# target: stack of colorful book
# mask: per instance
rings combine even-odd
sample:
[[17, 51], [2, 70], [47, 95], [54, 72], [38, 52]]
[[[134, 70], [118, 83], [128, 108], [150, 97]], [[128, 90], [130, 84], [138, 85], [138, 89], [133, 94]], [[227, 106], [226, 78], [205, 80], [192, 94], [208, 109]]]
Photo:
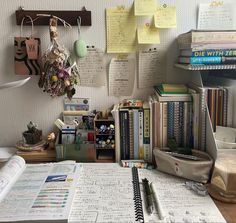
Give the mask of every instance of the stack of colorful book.
[[178, 63], [185, 64], [236, 64], [236, 30], [221, 30], [217, 31], [211, 30], [192, 30], [188, 32], [179, 35], [177, 40], [180, 51], [180, 55], [178, 59]]

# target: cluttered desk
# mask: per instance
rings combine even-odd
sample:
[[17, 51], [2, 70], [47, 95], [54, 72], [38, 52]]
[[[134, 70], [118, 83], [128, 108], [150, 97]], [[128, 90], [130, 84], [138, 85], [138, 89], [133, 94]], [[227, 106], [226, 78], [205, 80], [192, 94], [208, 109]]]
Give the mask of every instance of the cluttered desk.
[[154, 170], [121, 167], [116, 163], [83, 163], [67, 162], [43, 164], [25, 164], [24, 160], [18, 156], [13, 156], [2, 168], [0, 174], [0, 193], [1, 197], [0, 210], [0, 222], [21, 222], [19, 221], [42, 222], [173, 222], [201, 222], [224, 223], [226, 221], [212, 200], [209, 195], [204, 196], [197, 193], [186, 185], [185, 180]]

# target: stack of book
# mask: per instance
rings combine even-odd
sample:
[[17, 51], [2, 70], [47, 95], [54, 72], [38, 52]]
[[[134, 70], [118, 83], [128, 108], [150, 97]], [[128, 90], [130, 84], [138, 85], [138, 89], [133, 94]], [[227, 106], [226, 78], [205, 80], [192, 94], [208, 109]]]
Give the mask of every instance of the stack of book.
[[150, 98], [152, 106], [153, 121], [152, 119], [153, 126], [152, 131], [153, 140], [152, 140], [154, 147], [162, 148], [167, 146], [167, 143], [169, 139], [175, 140], [176, 144], [180, 147], [192, 147], [193, 145], [193, 107], [192, 99], [188, 89], [185, 85], [162, 84], [154, 87], [154, 94]]
[[211, 30], [192, 30], [188, 32], [179, 35], [177, 40], [180, 51], [180, 55], [177, 61], [182, 64], [236, 64], [236, 30], [221, 30], [217, 31]]
[[152, 151], [150, 145], [150, 123], [151, 121], [149, 104], [148, 102], [140, 103], [140, 99], [137, 104], [137, 100], [131, 100], [132, 103], [123, 103], [114, 105], [112, 112], [115, 122], [116, 130], [115, 128], [116, 148], [116, 162], [119, 162], [121, 160], [128, 160], [132, 159], [137, 160], [144, 160], [148, 162], [152, 162]]

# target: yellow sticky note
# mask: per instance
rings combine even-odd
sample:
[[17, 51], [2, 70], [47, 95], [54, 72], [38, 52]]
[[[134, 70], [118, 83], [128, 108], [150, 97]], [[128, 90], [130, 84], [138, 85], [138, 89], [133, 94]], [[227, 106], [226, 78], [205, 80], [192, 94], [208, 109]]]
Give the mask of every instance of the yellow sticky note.
[[138, 27], [137, 31], [138, 41], [139, 44], [160, 44], [160, 39], [159, 30], [157, 28], [153, 27], [149, 24], [145, 24], [145, 25]]
[[134, 52], [136, 49], [136, 30], [135, 17], [132, 12], [131, 8], [119, 7], [115, 7], [117, 8], [107, 8], [106, 11], [107, 45], [107, 53], [127, 53]]
[[156, 1], [154, 0], [135, 0], [134, 3], [134, 12], [135, 16], [141, 16], [150, 15], [154, 15], [156, 7]]
[[163, 5], [158, 7], [156, 12], [155, 13], [154, 17], [155, 27], [160, 28], [175, 28], [176, 26], [176, 8], [175, 6], [171, 6]]

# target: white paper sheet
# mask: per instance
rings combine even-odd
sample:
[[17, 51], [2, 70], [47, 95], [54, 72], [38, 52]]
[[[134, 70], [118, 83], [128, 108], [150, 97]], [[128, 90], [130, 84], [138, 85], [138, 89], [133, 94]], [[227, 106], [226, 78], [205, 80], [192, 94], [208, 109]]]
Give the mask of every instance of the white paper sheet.
[[165, 65], [163, 64], [165, 63], [164, 56], [162, 52], [157, 50], [146, 50], [144, 51], [140, 51], [139, 54], [139, 59], [138, 64], [139, 62], [138, 81], [138, 88], [142, 88], [151, 87], [159, 83], [163, 83], [164, 81], [165, 70], [164, 69]]
[[124, 59], [119, 59], [113, 58], [110, 63], [109, 72], [109, 95], [112, 96], [129, 96], [132, 94], [134, 85], [135, 71], [135, 64], [133, 59], [128, 59], [130, 58]]
[[100, 49], [90, 47], [89, 49], [88, 47], [88, 53], [86, 57], [77, 59], [77, 63], [79, 71], [81, 83], [81, 86], [86, 86], [93, 87], [104, 86], [105, 84], [106, 79], [105, 62], [104, 52]]
[[235, 4], [227, 3], [223, 3], [223, 1], [220, 2], [222, 3], [217, 3], [217, 1], [214, 2], [216, 2], [213, 6], [213, 3], [209, 4], [200, 4], [199, 6], [198, 19], [197, 29], [216, 30], [225, 30], [236, 29], [235, 15], [236, 11], [236, 6]]

